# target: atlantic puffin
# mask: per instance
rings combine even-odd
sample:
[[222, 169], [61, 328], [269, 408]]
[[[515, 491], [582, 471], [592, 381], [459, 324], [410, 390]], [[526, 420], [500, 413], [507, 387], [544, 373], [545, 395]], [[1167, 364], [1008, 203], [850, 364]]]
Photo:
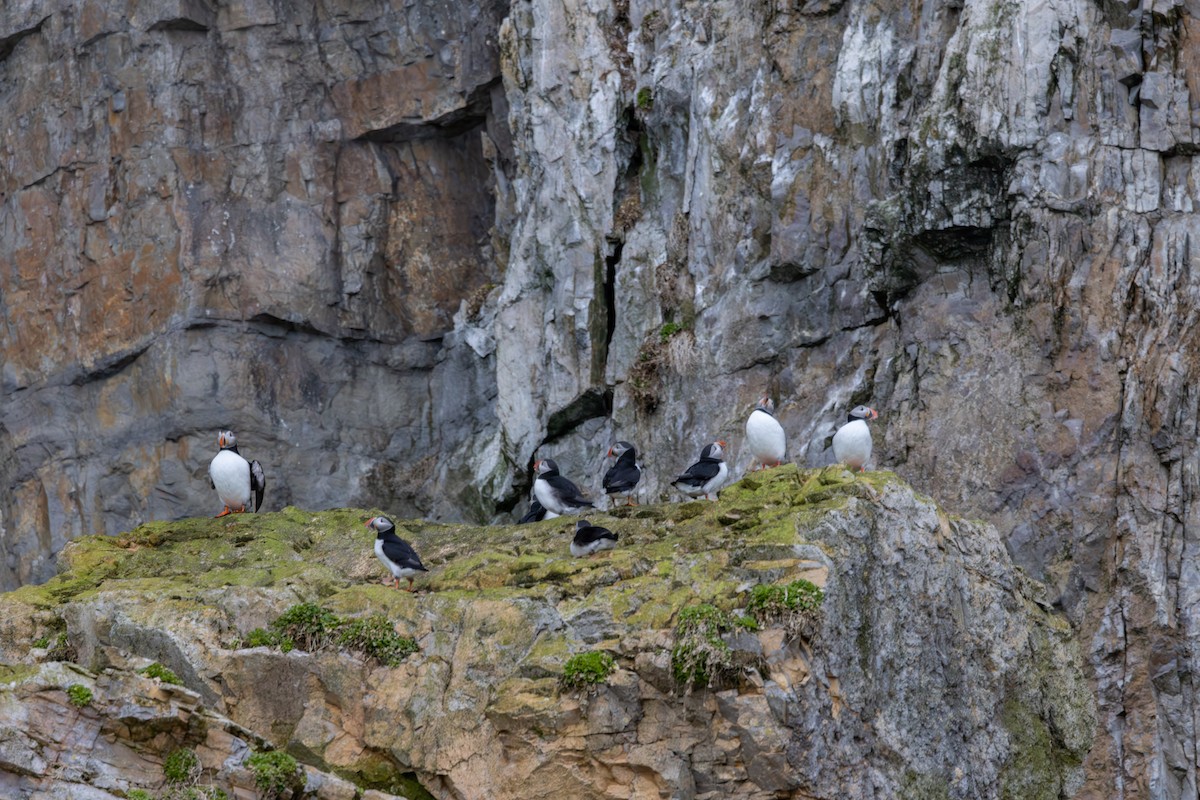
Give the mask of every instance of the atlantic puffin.
[[551, 512], [544, 508], [539, 501], [535, 498], [530, 501], [529, 511], [519, 520], [518, 524], [525, 524], [559, 517], [560, 515]]
[[428, 571], [411, 545], [398, 537], [395, 533], [395, 526], [388, 517], [378, 516], [367, 521], [364, 525], [376, 531], [374, 551], [380, 562], [387, 568], [394, 578], [394, 588], [399, 589], [400, 578], [407, 578], [409, 582], [408, 592], [413, 592], [413, 579], [420, 573]]
[[593, 507], [593, 503], [581, 495], [579, 488], [571, 481], [560, 475], [556, 462], [551, 459], [543, 459], [535, 462], [534, 467], [537, 474], [533, 487], [534, 496], [546, 510], [557, 515], [576, 513], [586, 507]]
[[588, 556], [602, 550], [615, 549], [619, 535], [603, 527], [591, 525], [587, 519], [582, 519], [576, 522], [576, 530], [570, 548], [571, 556], [578, 557]]
[[224, 511], [214, 516], [222, 517], [231, 513], [245, 513], [253, 495], [255, 513], [261, 506], [265, 490], [265, 476], [259, 461], [248, 461], [238, 452], [236, 435], [231, 431], [220, 431], [218, 438], [219, 451], [210, 464], [210, 482], [224, 505]]
[[866, 421], [878, 418], [878, 411], [861, 404], [850, 411], [848, 423], [842, 426], [833, 436], [832, 443], [835, 462], [844, 464], [852, 470], [863, 471], [872, 454], [872, 437]]
[[634, 446], [628, 442], [618, 441], [608, 451], [608, 457], [614, 457], [618, 460], [605, 474], [603, 480], [604, 489], [609, 496], [624, 496], [626, 500], [626, 505], [636, 505], [633, 497], [643, 471], [636, 460], [636, 452]]
[[709, 497], [725, 482], [729, 470], [723, 459], [723, 449], [726, 445], [724, 441], [717, 441], [704, 447], [700, 454], [699, 461], [690, 466], [687, 470], [672, 481], [672, 485], [685, 494], [692, 497], [704, 496], [715, 501], [716, 497]]
[[774, 403], [770, 397], [764, 395], [747, 420], [745, 427], [747, 447], [758, 463], [758, 468], [763, 469], [781, 465], [786, 449], [786, 439], [784, 429], [774, 416]]

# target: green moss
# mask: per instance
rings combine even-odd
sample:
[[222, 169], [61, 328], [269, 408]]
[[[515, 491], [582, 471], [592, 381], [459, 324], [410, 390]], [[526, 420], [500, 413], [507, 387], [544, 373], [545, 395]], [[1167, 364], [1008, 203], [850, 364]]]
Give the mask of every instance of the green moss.
[[560, 683], [566, 688], [575, 689], [585, 689], [606, 682], [608, 678], [615, 668], [615, 659], [609, 654], [602, 651], [590, 651], [572, 656], [564, 665]]
[[911, 770], [904, 772], [901, 782], [899, 796], [903, 800], [949, 800], [950, 796], [948, 783], [944, 778], [935, 775], [919, 774]]
[[653, 98], [653, 92], [650, 87], [644, 86], [639, 89], [636, 95], [636, 104], [638, 109], [642, 111], [647, 111], [653, 108], [654, 101]]
[[265, 798], [280, 798], [290, 791], [299, 791], [303, 785], [303, 774], [294, 758], [283, 751], [272, 751], [252, 754], [245, 760], [245, 766], [253, 772], [256, 786]]
[[668, 342], [672, 337], [686, 329], [684, 325], [674, 322], [666, 322], [661, 326], [659, 333], [660, 340], [664, 343]]
[[141, 789], [131, 789], [126, 793], [127, 800], [154, 800], [153, 796]]
[[194, 784], [199, 777], [201, 770], [199, 758], [193, 750], [185, 748], [180, 748], [169, 754], [163, 763], [163, 773], [167, 782], [174, 785], [185, 784]]
[[170, 669], [157, 662], [155, 662], [140, 670], [139, 673], [147, 677], [160, 680], [163, 683], [177, 685], [182, 685], [183, 681]]
[[73, 684], [67, 687], [66, 692], [69, 701], [77, 707], [82, 708], [88, 706], [92, 702], [93, 694], [89, 688], [80, 684]]

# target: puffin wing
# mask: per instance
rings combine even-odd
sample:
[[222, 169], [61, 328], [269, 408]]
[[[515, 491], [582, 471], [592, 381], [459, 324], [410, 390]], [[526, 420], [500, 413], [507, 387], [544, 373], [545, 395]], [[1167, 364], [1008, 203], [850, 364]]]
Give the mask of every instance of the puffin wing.
[[382, 549], [386, 558], [400, 567], [422, 571], [427, 571], [413, 547], [407, 542], [394, 535], [383, 540]]
[[574, 537], [574, 542], [576, 545], [583, 546], [589, 545], [601, 540], [610, 540], [615, 542], [619, 539], [617, 534], [601, 526], [587, 526], [577, 531]]
[[543, 476], [543, 478], [551, 487], [559, 499], [567, 506], [593, 506], [592, 502], [581, 495], [579, 488], [568, 479], [560, 475]]
[[641, 470], [635, 465], [627, 465], [618, 463], [607, 471], [603, 480], [603, 485], [607, 493], [611, 494], [629, 491], [636, 487], [641, 477]]
[[672, 482], [674, 484], [682, 483], [700, 487], [717, 476], [720, 470], [721, 462], [713, 460], [702, 460], [694, 464]]
[[250, 462], [250, 485], [255, 497], [255, 512], [261, 507], [266, 485], [265, 474], [260, 463], [256, 460]]
[[535, 499], [531, 501], [528, 512], [520, 519], [518, 524], [524, 524], [540, 521], [546, 516], [546, 509], [542, 506], [540, 502]]

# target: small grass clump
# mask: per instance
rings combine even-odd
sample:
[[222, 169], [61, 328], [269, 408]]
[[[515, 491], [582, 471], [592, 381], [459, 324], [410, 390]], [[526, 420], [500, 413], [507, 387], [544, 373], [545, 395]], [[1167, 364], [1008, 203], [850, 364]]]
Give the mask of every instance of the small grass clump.
[[699, 604], [684, 608], [679, 612], [671, 655], [672, 673], [678, 684], [691, 688], [697, 686], [711, 687], [727, 681], [735, 675], [739, 668], [733, 652], [723, 638], [724, 634], [739, 628], [754, 630], [753, 621], [734, 617], [710, 604]]
[[642, 111], [647, 111], [653, 108], [654, 101], [653, 98], [653, 90], [647, 86], [643, 86], [636, 92], [636, 104], [638, 109]]
[[574, 689], [587, 689], [605, 683], [615, 668], [615, 659], [609, 654], [602, 651], [591, 651], [583, 653], [578, 653], [569, 658], [564, 665], [560, 681], [561, 685], [565, 688]]
[[193, 750], [186, 748], [180, 748], [169, 754], [163, 763], [163, 771], [166, 781], [173, 785], [194, 785], [199, 778], [202, 769], [198, 756]]
[[398, 667], [408, 655], [417, 652], [418, 647], [414, 639], [403, 636], [396, 632], [394, 626], [384, 615], [377, 614], [365, 618], [343, 621], [338, 626], [337, 641], [340, 645], [373, 658], [385, 666]]
[[81, 708], [85, 707], [91, 704], [93, 697], [92, 691], [86, 686], [79, 684], [73, 684], [67, 687], [66, 692], [68, 699], [72, 705]]
[[392, 623], [381, 613], [358, 619], [342, 620], [328, 610], [311, 603], [304, 603], [290, 608], [270, 625], [270, 630], [258, 628], [249, 632], [240, 644], [249, 647], [263, 646], [276, 647], [285, 653], [297, 648], [308, 652], [339, 647], [360, 653], [387, 667], [398, 667], [408, 655], [419, 650], [415, 640], [397, 633]]
[[822, 590], [809, 581], [801, 579], [785, 585], [757, 585], [751, 591], [747, 607], [747, 612], [764, 625], [781, 625], [790, 635], [810, 638], [815, 634], [824, 594]]
[[298, 764], [293, 757], [281, 751], [271, 751], [269, 752], [252, 754], [245, 760], [245, 766], [254, 773], [256, 785], [263, 797], [271, 800], [284, 796], [286, 792], [302, 789], [302, 774]]
[[170, 669], [157, 662], [155, 662], [143, 668], [138, 672], [147, 677], [157, 679], [163, 683], [177, 685], [183, 685], [183, 681]]
[[338, 618], [329, 611], [313, 603], [302, 603], [289, 608], [271, 624], [271, 628], [281, 636], [293, 642], [294, 646], [310, 652], [324, 648], [329, 644], [338, 625]]

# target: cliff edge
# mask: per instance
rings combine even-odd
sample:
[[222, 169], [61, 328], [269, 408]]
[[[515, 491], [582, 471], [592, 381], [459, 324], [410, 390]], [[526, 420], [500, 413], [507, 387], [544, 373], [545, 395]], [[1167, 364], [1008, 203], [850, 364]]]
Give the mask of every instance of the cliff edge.
[[[994, 527], [948, 515], [893, 475], [784, 467], [745, 477], [718, 501], [622, 508], [590, 517], [620, 534], [618, 550], [578, 560], [567, 553], [573, 519], [492, 527], [397, 521], [431, 570], [414, 595], [383, 586], [364, 510], [302, 511], [151, 523], [119, 537], [85, 537], [63, 550], [58, 577], [0, 596], [0, 656], [7, 664], [0, 699], [0, 787], [6, 797], [122, 798], [167, 792], [163, 761], [182, 749], [197, 753], [196, 785], [250, 799], [257, 795], [244, 761], [249, 751], [285, 750], [306, 768], [307, 787], [282, 790], [280, 796], [340, 799], [387, 796], [454, 798], [933, 798], [1066, 798], [1079, 788], [1095, 725], [1093, 702], [1070, 626], [1040, 600], [1041, 587], [1014, 567]], [[380, 637], [402, 636], [416, 648], [372, 652], [278, 622], [301, 609], [317, 614], [329, 631], [386, 616]], [[177, 676], [181, 687], [148, 677], [151, 662]], [[76, 684], [90, 692], [85, 705], [66, 691]]]

